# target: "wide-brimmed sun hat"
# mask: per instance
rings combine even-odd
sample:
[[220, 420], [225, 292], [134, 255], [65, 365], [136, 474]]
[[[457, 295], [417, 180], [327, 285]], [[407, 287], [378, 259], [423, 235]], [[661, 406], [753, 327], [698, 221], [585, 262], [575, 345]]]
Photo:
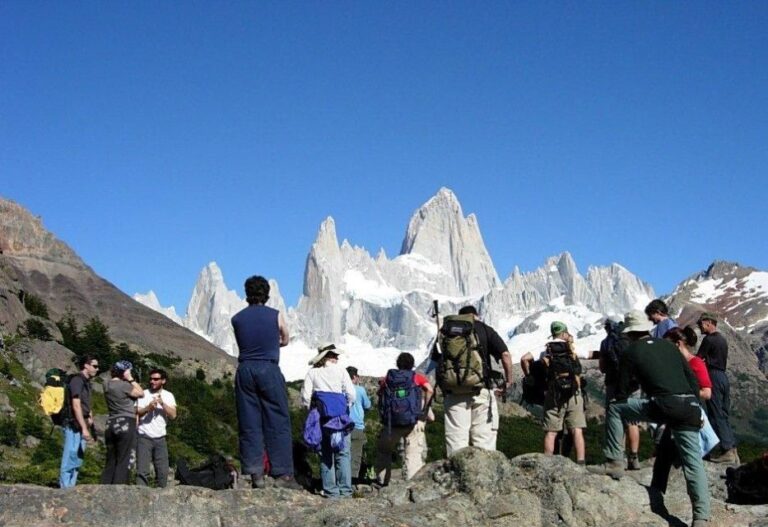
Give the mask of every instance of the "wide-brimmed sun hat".
[[336, 347], [334, 343], [331, 343], [318, 347], [318, 354], [310, 360], [308, 364], [311, 366], [315, 365], [330, 353], [337, 355], [340, 355], [344, 353], [344, 350]]
[[654, 325], [654, 323], [648, 319], [644, 312], [637, 310], [626, 313], [625, 317], [623, 333], [638, 332], [650, 332]]

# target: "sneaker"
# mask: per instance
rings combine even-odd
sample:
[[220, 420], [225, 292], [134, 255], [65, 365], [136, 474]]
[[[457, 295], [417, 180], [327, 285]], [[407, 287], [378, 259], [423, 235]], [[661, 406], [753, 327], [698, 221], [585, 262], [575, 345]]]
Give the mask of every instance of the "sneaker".
[[725, 451], [716, 456], [711, 456], [710, 461], [714, 463], [736, 465], [738, 462], [738, 456], [737, 452], [735, 448], [730, 449]]
[[251, 477], [251, 487], [254, 489], [262, 489], [266, 488], [266, 482], [264, 476], [260, 475], [252, 474]]
[[293, 490], [304, 490], [302, 486], [295, 480], [293, 476], [281, 476], [274, 479], [274, 487], [279, 488], [283, 488]]
[[607, 475], [616, 480], [620, 479], [624, 474], [624, 464], [623, 460], [607, 460], [604, 464], [600, 465], [587, 467], [588, 471], [594, 474]]
[[632, 471], [639, 470], [641, 469], [641, 465], [640, 465], [638, 456], [635, 452], [635, 454], [631, 454], [628, 456], [627, 469], [628, 470]]

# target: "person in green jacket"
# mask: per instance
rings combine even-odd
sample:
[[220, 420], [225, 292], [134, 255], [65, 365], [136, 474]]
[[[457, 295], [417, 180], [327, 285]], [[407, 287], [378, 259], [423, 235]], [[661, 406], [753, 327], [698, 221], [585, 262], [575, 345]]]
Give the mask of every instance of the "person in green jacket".
[[[670, 428], [680, 456], [688, 493], [692, 503], [693, 519], [692, 527], [704, 527], [709, 525], [710, 501], [707, 478], [701, 457], [699, 443], [699, 430], [701, 426], [701, 406], [698, 398], [699, 386], [694, 374], [674, 344], [664, 340], [651, 338], [649, 333], [653, 325], [642, 312], [633, 312], [626, 315], [624, 331], [632, 342], [622, 355], [616, 394], [608, 409], [606, 416], [606, 438], [603, 452], [607, 462], [601, 466], [588, 468], [591, 472], [608, 475], [618, 480], [624, 473], [624, 430], [623, 421], [647, 421], [666, 424]], [[647, 398], [628, 398], [633, 377], [638, 381]]]

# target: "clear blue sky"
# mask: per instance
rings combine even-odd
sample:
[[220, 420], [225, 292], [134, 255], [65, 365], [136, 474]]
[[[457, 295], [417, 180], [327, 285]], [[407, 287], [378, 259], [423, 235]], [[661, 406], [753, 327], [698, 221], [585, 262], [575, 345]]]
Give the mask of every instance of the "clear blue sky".
[[375, 253], [382, 246], [390, 256], [397, 254], [410, 214], [442, 186], [454, 189], [467, 213], [476, 212], [489, 250], [502, 279], [517, 265], [531, 271], [549, 256], [569, 249], [584, 273], [587, 265], [620, 262], [663, 293], [716, 258], [767, 268], [766, 172], [768, 156], [768, 2], [95, 2], [0, 2], [0, 194], [26, 206], [102, 275], [128, 293], [155, 289], [163, 302], [184, 310], [199, 270], [212, 259], [220, 263], [229, 286], [238, 289], [250, 273], [277, 278], [290, 305], [301, 293], [305, 259], [321, 220], [332, 214], [340, 236]]

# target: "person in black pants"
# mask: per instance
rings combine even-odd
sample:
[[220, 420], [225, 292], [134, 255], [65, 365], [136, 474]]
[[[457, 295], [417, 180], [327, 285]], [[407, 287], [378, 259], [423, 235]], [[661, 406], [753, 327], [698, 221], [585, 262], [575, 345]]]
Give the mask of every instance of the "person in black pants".
[[697, 355], [705, 362], [712, 384], [712, 397], [707, 402], [706, 409], [708, 417], [713, 428], [720, 440], [721, 453], [710, 458], [711, 462], [730, 464], [739, 464], [739, 460], [734, 433], [729, 422], [730, 402], [730, 384], [726, 373], [728, 354], [728, 343], [722, 334], [717, 331], [717, 316], [705, 312], [700, 315], [697, 324], [704, 336]]
[[110, 380], [105, 384], [104, 392], [108, 410], [108, 414], [105, 437], [107, 452], [105, 467], [102, 473], [101, 484], [128, 484], [130, 454], [135, 445], [136, 439], [136, 418], [135, 401], [143, 395], [143, 389], [133, 377], [132, 372], [132, 364], [128, 361], [122, 360], [117, 362], [112, 367]]

